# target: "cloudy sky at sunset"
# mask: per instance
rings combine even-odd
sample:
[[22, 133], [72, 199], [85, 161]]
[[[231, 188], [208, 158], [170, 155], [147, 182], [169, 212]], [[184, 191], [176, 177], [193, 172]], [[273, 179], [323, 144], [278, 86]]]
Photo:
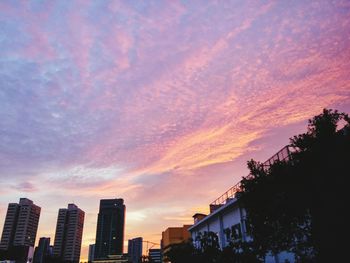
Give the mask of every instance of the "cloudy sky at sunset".
[[333, 108], [350, 113], [350, 2], [338, 0], [253, 1], [240, 0], [206, 1], [80, 1], [76, 0], [46, 1], [26, 1], [0, 0], [0, 228], [1, 232], [8, 202], [18, 202], [20, 197], [27, 197], [42, 207], [37, 238], [44, 236], [54, 237], [58, 209], [73, 202], [86, 212], [82, 258], [86, 258], [88, 244], [94, 243], [99, 202], [101, 198], [124, 198], [127, 208], [126, 239], [141, 236], [146, 240], [159, 243], [161, 232], [170, 226], [178, 226], [192, 222], [191, 216], [196, 212], [207, 212], [208, 204], [247, 174], [246, 161], [252, 158], [263, 161], [287, 144], [291, 136], [305, 131], [307, 120], [326, 107]]

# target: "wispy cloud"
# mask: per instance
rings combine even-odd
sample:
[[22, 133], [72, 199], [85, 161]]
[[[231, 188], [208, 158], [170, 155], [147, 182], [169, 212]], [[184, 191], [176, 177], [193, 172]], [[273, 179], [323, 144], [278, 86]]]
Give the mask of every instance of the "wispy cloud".
[[25, 192], [27, 193], [34, 192], [38, 191], [38, 188], [31, 183], [29, 182], [23, 182], [12, 186], [12, 188], [17, 190], [21, 192]]

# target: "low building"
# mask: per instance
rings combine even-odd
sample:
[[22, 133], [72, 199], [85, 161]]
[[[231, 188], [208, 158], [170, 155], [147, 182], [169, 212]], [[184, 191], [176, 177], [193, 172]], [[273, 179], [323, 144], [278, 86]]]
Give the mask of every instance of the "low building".
[[161, 263], [162, 261], [161, 249], [149, 249], [149, 255], [148, 255], [151, 262], [154, 263]]
[[[210, 204], [210, 215], [196, 214], [193, 216], [194, 220], [194, 225], [189, 228], [195, 246], [199, 248], [201, 243], [197, 238], [205, 232], [213, 232], [218, 236], [219, 246], [222, 249], [229, 245], [229, 242], [232, 241], [232, 236], [238, 241], [247, 241], [251, 240], [249, 233], [249, 227], [246, 223], [246, 211], [240, 204], [235, 195], [240, 188], [240, 183], [232, 187], [226, 192]], [[291, 253], [283, 252], [278, 255], [274, 256], [266, 254], [265, 263], [272, 263], [283, 262], [287, 260], [292, 263], [294, 262], [294, 255]], [[262, 164], [267, 167], [277, 160], [286, 160], [290, 155], [288, 146], [286, 146], [276, 154]], [[229, 233], [233, 233], [233, 235], [227, 235]]]
[[48, 237], [42, 237], [39, 239], [39, 243], [35, 250], [33, 263], [42, 263], [49, 262], [47, 259], [47, 257], [51, 256], [50, 253], [50, 238]]
[[180, 243], [188, 241], [191, 237], [191, 235], [188, 229], [192, 225], [184, 225], [181, 227], [171, 227], [167, 228], [163, 233], [162, 231], [162, 237], [161, 244], [162, 254], [166, 253], [170, 250], [172, 246]]
[[128, 257], [130, 262], [133, 263], [140, 263], [141, 261], [143, 246], [143, 238], [141, 237], [137, 237], [139, 238], [135, 238], [128, 240]]
[[181, 227], [170, 227], [165, 230], [162, 234], [161, 247], [164, 249], [170, 246], [171, 245], [180, 243], [186, 241], [191, 238], [190, 232], [187, 229], [193, 225], [184, 225]]

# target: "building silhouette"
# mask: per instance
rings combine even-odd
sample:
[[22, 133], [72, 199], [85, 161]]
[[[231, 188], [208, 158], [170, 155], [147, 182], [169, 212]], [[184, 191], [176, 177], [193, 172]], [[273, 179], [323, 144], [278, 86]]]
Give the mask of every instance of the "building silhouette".
[[115, 255], [122, 255], [123, 253], [124, 230], [125, 222], [125, 207], [123, 199], [101, 199], [100, 204], [97, 225], [96, 238], [94, 260], [108, 259]]
[[39, 243], [35, 250], [33, 263], [43, 263], [48, 262], [47, 259], [49, 255], [50, 257], [50, 238], [48, 237], [42, 237], [39, 239]]
[[63, 208], [59, 209], [56, 228], [54, 244], [53, 253], [54, 257], [58, 258], [63, 261], [68, 262], [79, 262], [80, 257], [82, 237], [85, 213], [74, 204], [68, 204], [68, 208]]
[[90, 244], [89, 247], [88, 257], [88, 261], [89, 263], [93, 262], [94, 258], [95, 248], [95, 244]]
[[19, 203], [9, 203], [7, 212], [0, 243], [1, 257], [7, 259], [13, 259], [19, 262], [24, 262], [27, 260], [32, 260], [34, 250], [34, 246], [37, 232], [41, 209], [40, 207], [35, 205], [32, 201], [26, 198], [20, 198]]
[[128, 253], [129, 261], [133, 263], [139, 263], [141, 259], [143, 246], [143, 241], [142, 237], [138, 237], [130, 240], [128, 240]]

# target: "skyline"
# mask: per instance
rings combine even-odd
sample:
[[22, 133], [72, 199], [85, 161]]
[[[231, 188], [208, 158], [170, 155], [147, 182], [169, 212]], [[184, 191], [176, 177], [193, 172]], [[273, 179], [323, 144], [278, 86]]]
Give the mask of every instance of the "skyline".
[[268, 1], [195, 1], [188, 3], [184, 1], [159, 2], [119, 1], [0, 1], [0, 155], [0, 226], [3, 226], [8, 202], [16, 202], [21, 197], [28, 197], [42, 208], [37, 237], [49, 237], [53, 240], [58, 209], [70, 203], [76, 203], [86, 213], [81, 256], [87, 258], [88, 245], [95, 241], [99, 199], [124, 198], [126, 207], [125, 241], [140, 236], [147, 240], [159, 243], [162, 231], [169, 227], [192, 223], [192, 215], [197, 212], [208, 212], [208, 204], [249, 173], [245, 162], [252, 158], [263, 162], [288, 143], [291, 136], [304, 132], [307, 121], [327, 107], [350, 113], [350, 3], [346, 1], [295, 1], [291, 3]]

